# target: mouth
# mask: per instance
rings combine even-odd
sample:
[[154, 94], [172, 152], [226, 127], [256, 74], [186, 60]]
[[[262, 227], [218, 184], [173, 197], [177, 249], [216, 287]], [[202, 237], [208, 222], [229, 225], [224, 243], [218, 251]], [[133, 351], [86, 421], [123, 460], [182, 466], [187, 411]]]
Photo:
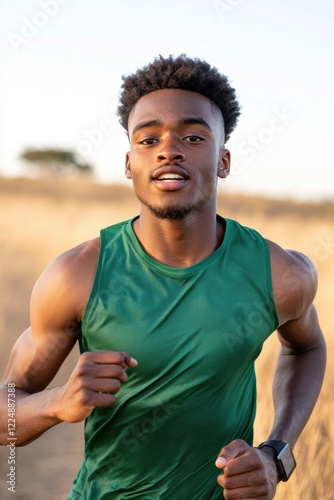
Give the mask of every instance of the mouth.
[[181, 175], [174, 173], [165, 173], [167, 174], [163, 174], [156, 178], [154, 179], [157, 180], [161, 181], [178, 180], [183, 180], [186, 178]]
[[178, 167], [168, 167], [164, 166], [166, 167], [159, 168], [156, 173], [152, 178], [156, 186], [160, 189], [165, 191], [169, 191], [181, 189], [186, 185], [189, 180], [189, 177], [185, 170]]

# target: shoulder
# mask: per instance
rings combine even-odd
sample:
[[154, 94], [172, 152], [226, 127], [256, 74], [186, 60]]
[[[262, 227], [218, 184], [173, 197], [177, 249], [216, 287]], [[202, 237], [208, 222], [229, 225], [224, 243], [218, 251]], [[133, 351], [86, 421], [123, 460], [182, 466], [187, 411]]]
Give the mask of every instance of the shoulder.
[[82, 243], [74, 248], [68, 250], [57, 257], [49, 266], [50, 272], [54, 267], [66, 273], [74, 274], [75, 275], [82, 272], [83, 268], [88, 269], [96, 266], [98, 258], [100, 246], [100, 238], [95, 238]]
[[94, 279], [98, 260], [100, 244], [100, 238], [95, 238], [79, 245], [61, 254], [50, 263], [37, 280], [32, 293], [32, 309], [36, 303], [38, 308], [42, 307], [46, 300], [56, 303], [62, 303], [62, 309], [67, 308], [71, 310], [71, 314], [80, 320], [90, 293]]
[[317, 289], [317, 272], [315, 266], [307, 256], [300, 252], [293, 250], [286, 250], [270, 240], [266, 240], [268, 244], [270, 254], [271, 270], [274, 298], [280, 325], [290, 320], [298, 319], [305, 313], [313, 302]]

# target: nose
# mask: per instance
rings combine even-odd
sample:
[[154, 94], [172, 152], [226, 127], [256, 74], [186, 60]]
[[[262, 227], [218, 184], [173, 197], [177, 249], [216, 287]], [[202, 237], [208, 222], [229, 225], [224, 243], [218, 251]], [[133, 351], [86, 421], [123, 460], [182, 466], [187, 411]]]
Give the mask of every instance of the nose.
[[157, 157], [158, 161], [169, 161], [167, 162], [177, 161], [181, 162], [185, 160], [185, 155], [180, 148], [178, 141], [175, 138], [169, 137], [161, 142], [161, 146], [159, 152], [158, 150]]

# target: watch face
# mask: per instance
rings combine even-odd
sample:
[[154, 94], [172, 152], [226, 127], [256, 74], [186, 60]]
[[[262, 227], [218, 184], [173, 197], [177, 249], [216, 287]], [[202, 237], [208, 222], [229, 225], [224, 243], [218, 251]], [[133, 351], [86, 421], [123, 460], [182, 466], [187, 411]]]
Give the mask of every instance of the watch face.
[[277, 456], [277, 460], [281, 462], [282, 465], [284, 470], [282, 472], [285, 477], [284, 478], [285, 481], [289, 478], [296, 466], [296, 462], [292, 453], [290, 446], [286, 444], [283, 449], [279, 452]]

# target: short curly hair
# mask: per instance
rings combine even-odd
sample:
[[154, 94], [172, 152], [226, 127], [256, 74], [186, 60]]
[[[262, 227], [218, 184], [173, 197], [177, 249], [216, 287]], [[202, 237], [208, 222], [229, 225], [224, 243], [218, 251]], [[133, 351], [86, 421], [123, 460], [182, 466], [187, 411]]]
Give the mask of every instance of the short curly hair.
[[228, 78], [206, 62], [197, 58], [189, 58], [184, 53], [176, 57], [170, 56], [166, 58], [160, 55], [152, 62], [130, 75], [122, 77], [123, 82], [117, 112], [122, 126], [127, 130], [129, 116], [133, 107], [140, 98], [151, 92], [164, 89], [182, 89], [199, 93], [207, 97], [218, 107], [222, 114], [225, 128], [225, 140], [227, 141], [235, 128], [240, 114], [240, 106], [237, 99], [235, 90], [229, 83]]

